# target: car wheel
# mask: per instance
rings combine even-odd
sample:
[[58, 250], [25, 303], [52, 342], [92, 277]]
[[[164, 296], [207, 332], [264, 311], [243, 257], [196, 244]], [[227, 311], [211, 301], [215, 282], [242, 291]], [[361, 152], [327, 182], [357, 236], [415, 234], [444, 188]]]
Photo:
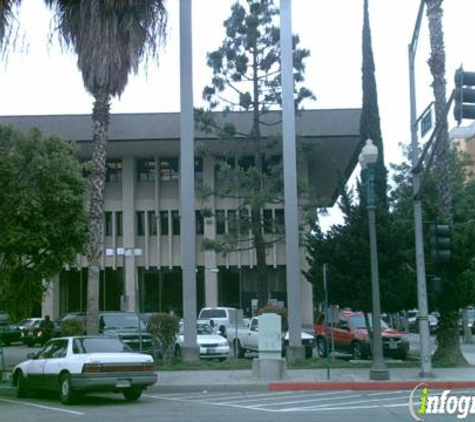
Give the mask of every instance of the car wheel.
[[181, 358], [181, 348], [178, 344], [177, 346], [176, 344], [174, 352], [174, 356], [178, 358]]
[[59, 391], [61, 403], [66, 404], [70, 404], [74, 403], [76, 397], [73, 390], [71, 386], [71, 379], [69, 374], [63, 374], [60, 379], [59, 387]]
[[409, 354], [405, 351], [404, 351], [400, 353], [398, 357], [400, 358], [398, 359], [405, 360], [406, 360], [408, 355]]
[[16, 383], [17, 386], [16, 395], [17, 398], [23, 398], [27, 397], [28, 393], [27, 385], [26, 380], [22, 372], [20, 371], [19, 371], [17, 376]]
[[318, 337], [317, 340], [317, 350], [318, 356], [323, 358], [326, 357], [327, 357], [328, 350], [327, 349], [327, 343], [326, 339], [322, 337]]
[[142, 393], [142, 389], [133, 388], [129, 388], [124, 390], [123, 391], [124, 398], [128, 401], [137, 401], [140, 397]]
[[235, 357], [237, 355], [238, 358], [244, 358], [245, 352], [243, 348], [241, 346], [239, 339], [235, 339], [233, 343], [235, 353]]
[[11, 342], [6, 340], [3, 341], [3, 346], [7, 347], [11, 345]]
[[361, 342], [357, 342], [357, 341], [353, 343], [352, 348], [352, 356], [353, 360], [361, 360], [365, 359], [365, 355], [363, 350], [363, 346]]

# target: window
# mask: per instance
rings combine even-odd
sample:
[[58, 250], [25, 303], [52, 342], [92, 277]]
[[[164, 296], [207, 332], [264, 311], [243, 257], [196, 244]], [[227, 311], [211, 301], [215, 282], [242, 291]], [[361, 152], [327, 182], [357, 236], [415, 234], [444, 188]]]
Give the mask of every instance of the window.
[[156, 218], [155, 211], [148, 211], [148, 223], [149, 235], [154, 236], [152, 235], [157, 235], [157, 223]]
[[112, 212], [107, 211], [107, 212], [103, 213], [105, 214], [105, 220], [104, 224], [105, 236], [112, 236], [113, 234], [113, 218]]
[[170, 157], [166, 158], [160, 158], [160, 177], [162, 181], [169, 181], [178, 180], [179, 172], [179, 163], [177, 157]]
[[168, 211], [160, 211], [160, 231], [161, 235], [168, 235], [169, 233], [169, 220]]
[[281, 166], [282, 162], [282, 156], [278, 155], [267, 155], [262, 157], [262, 169], [265, 174], [270, 175], [276, 172], [276, 168]]
[[137, 224], [137, 235], [140, 236], [144, 236], [145, 232], [145, 212], [143, 211], [138, 211], [136, 212]]
[[233, 157], [217, 157], [216, 159], [215, 170], [215, 180], [217, 181], [221, 181], [225, 180], [226, 176], [226, 171], [235, 167], [235, 158]]
[[106, 182], [121, 182], [122, 180], [122, 162], [119, 158], [118, 160], [107, 160], [106, 163]]
[[203, 179], [203, 158], [201, 157], [195, 157], [194, 163], [195, 179], [195, 180], [200, 181], [204, 180]]
[[269, 234], [273, 233], [273, 229], [272, 210], [270, 209], [264, 209], [263, 212], [263, 231], [265, 234]]
[[240, 168], [246, 171], [250, 168], [253, 167], [255, 167], [255, 157], [253, 156], [242, 156], [241, 158], [240, 156], [238, 163]]
[[141, 158], [137, 160], [137, 180], [140, 182], [147, 182], [155, 180], [155, 162], [154, 158]]
[[196, 212], [195, 210], [196, 226], [196, 234], [199, 235], [204, 235], [204, 219], [202, 214], [201, 211], [197, 210]]
[[225, 211], [223, 210], [217, 210], [215, 214], [216, 226], [216, 234], [219, 235], [225, 234]]
[[228, 233], [232, 234], [236, 234], [238, 230], [237, 219], [236, 211], [234, 210], [228, 210], [227, 215], [228, 229]]
[[121, 211], [117, 211], [119, 212], [116, 212], [116, 235], [118, 236], [122, 236], [123, 234], [123, 215]]
[[172, 211], [172, 234], [175, 235], [180, 235], [180, 218], [179, 213], [177, 210], [173, 210], [175, 211]]
[[276, 209], [275, 212], [274, 228], [274, 232], [277, 233], [281, 234], [285, 233], [285, 220], [284, 209]]

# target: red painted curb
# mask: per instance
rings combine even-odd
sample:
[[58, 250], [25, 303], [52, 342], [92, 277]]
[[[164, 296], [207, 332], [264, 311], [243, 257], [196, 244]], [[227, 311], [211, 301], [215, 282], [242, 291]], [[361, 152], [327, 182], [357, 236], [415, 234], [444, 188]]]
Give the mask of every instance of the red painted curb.
[[475, 388], [475, 381], [426, 381], [422, 380], [420, 381], [367, 381], [359, 382], [351, 381], [341, 382], [337, 381], [307, 382], [277, 382], [269, 384], [269, 391], [285, 391], [308, 390], [385, 390], [408, 389], [412, 389], [422, 383], [426, 384], [429, 388], [438, 389], [450, 389]]

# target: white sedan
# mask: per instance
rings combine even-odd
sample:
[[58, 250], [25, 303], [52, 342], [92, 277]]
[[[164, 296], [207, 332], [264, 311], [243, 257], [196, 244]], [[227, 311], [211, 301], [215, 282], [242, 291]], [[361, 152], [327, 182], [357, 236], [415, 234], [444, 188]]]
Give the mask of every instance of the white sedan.
[[[226, 360], [230, 352], [230, 348], [227, 339], [215, 333], [209, 324], [202, 322], [197, 322], [197, 342], [200, 349], [200, 359], [217, 359], [221, 361]], [[181, 352], [184, 342], [183, 322], [180, 322], [179, 331], [176, 338], [175, 347], [175, 356], [179, 357], [181, 356]]]
[[19, 363], [13, 370], [13, 384], [17, 389], [17, 397], [25, 397], [30, 390], [47, 390], [58, 391], [62, 403], [67, 404], [74, 402], [76, 398], [88, 392], [98, 391], [117, 392], [122, 393], [127, 401], [133, 401], [138, 400], [143, 390], [157, 381], [154, 362], [151, 356], [134, 352], [117, 338], [80, 336], [74, 337], [55, 338], [47, 342], [39, 352], [28, 355], [29, 360]]

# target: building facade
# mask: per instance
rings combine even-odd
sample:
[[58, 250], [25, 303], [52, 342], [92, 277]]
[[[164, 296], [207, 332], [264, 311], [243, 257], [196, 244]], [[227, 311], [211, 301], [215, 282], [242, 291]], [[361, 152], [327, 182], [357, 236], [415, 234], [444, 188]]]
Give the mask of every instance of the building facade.
[[[186, 233], [180, 233], [179, 180], [180, 176], [179, 113], [112, 115], [109, 133], [104, 219], [104, 246], [100, 284], [100, 310], [130, 310], [136, 312], [173, 312], [182, 316], [182, 289], [180, 243], [187, 240]], [[239, 198], [214, 196], [201, 200], [197, 194], [195, 201], [196, 225], [196, 257], [197, 309], [206, 306], [231, 306], [243, 309], [245, 314], [252, 315], [256, 296], [256, 253], [249, 238], [248, 248], [224, 254], [202, 248], [203, 239], [219, 240], [230, 230], [228, 222], [242, 211]], [[338, 195], [338, 187], [345, 183], [355, 167], [360, 139], [358, 134], [360, 109], [343, 110], [310, 110], [299, 113], [296, 120], [298, 143], [298, 182], [309, 187], [299, 198], [299, 206], [315, 198], [322, 206], [332, 206]], [[251, 140], [227, 141], [197, 130], [195, 134], [195, 182], [213, 189], [223, 182], [218, 162], [224, 159], [231, 165], [250, 165], [256, 151], [256, 145]], [[87, 259], [78, 255], [77, 262], [66, 267], [50, 284], [43, 306], [43, 313], [58, 317], [67, 311], [85, 311], [87, 294]], [[0, 123], [9, 123], [18, 128], [37, 127], [46, 134], [54, 133], [79, 144], [79, 160], [87, 161], [92, 155], [92, 133], [90, 116], [82, 115], [63, 116], [34, 116], [0, 117]], [[272, 242], [280, 235], [271, 228], [283, 221], [285, 209], [283, 203], [267, 204], [263, 212], [264, 236], [270, 245], [265, 251], [269, 277], [269, 300], [286, 304], [285, 246], [282, 241]], [[301, 276], [302, 322], [311, 325], [313, 316], [313, 287]], [[230, 120], [240, 132], [248, 132], [253, 119], [250, 113], [231, 113], [226, 116], [218, 114], [217, 118]], [[280, 113], [269, 113], [269, 125], [265, 127], [263, 135], [269, 139], [280, 133]], [[273, 154], [281, 157], [281, 143], [277, 142]], [[301, 267], [305, 268], [305, 249], [301, 247]], [[310, 229], [304, 225], [302, 214], [302, 234]]]

